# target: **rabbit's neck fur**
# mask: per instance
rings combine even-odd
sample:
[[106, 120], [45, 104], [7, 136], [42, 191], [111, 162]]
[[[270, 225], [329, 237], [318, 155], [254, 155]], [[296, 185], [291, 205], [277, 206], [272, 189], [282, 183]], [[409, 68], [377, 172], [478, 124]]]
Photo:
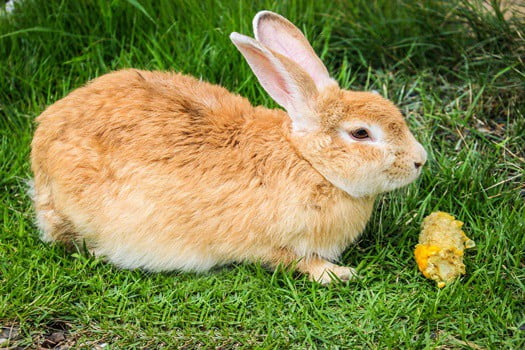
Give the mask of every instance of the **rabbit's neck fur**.
[[285, 221], [287, 226], [281, 225], [274, 231], [287, 233], [283, 240], [283, 245], [290, 245], [291, 232], [296, 233], [296, 241], [291, 245], [295, 247], [296, 253], [301, 256], [307, 256], [315, 254], [331, 259], [336, 259], [340, 254], [363, 230], [370, 217], [376, 196], [353, 197], [337, 187], [325, 178], [295, 147], [290, 135], [290, 122], [285, 112], [280, 110], [271, 110], [261, 107], [256, 107], [253, 121], [254, 125], [250, 125], [249, 130], [258, 130], [257, 135], [263, 135], [264, 142], [258, 142], [257, 138], [253, 138], [254, 145], [263, 146], [255, 153], [264, 155], [267, 151], [267, 157], [275, 157], [275, 161], [262, 163], [264, 170], [267, 185], [276, 187], [272, 193], [281, 193], [279, 200], [286, 198], [285, 202], [275, 202], [271, 205], [285, 212], [290, 209], [289, 215], [290, 219]]

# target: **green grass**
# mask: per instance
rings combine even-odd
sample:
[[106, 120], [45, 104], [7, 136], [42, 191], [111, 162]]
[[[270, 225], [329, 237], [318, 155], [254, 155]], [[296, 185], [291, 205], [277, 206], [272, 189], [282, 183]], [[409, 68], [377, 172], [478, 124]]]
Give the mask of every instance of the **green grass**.
[[[110, 348], [335, 348], [454, 349], [459, 348], [516, 349], [525, 347], [525, 331], [518, 328], [525, 323], [525, 150], [525, 39], [524, 12], [499, 10], [499, 1], [489, 3], [427, 0], [373, 1], [210, 1], [170, 0], [150, 2], [145, 0], [25, 1], [10, 16], [0, 15], [0, 324], [20, 331], [8, 346], [37, 347], [54, 331], [61, 330], [73, 348], [92, 348], [104, 343]], [[429, 152], [430, 159], [419, 181], [405, 189], [379, 197], [375, 212], [361, 239], [344, 253], [342, 263], [357, 266], [363, 278], [356, 282], [322, 287], [287, 271], [269, 272], [260, 266], [247, 264], [226, 267], [204, 274], [179, 273], [149, 274], [139, 271], [122, 271], [98, 259], [42, 243], [34, 226], [30, 200], [25, 192], [25, 180], [31, 177], [28, 156], [35, 119], [46, 107], [86, 81], [114, 69], [129, 67], [182, 71], [222, 85], [249, 98], [253, 103], [274, 106], [229, 40], [229, 32], [251, 33], [251, 18], [260, 9], [270, 9], [285, 15], [303, 29], [342, 86], [347, 88], [379, 91], [401, 107], [413, 131]], [[466, 232], [478, 245], [466, 254], [467, 275], [441, 290], [418, 272], [412, 256], [422, 218], [435, 210], [449, 211], [464, 222]]]

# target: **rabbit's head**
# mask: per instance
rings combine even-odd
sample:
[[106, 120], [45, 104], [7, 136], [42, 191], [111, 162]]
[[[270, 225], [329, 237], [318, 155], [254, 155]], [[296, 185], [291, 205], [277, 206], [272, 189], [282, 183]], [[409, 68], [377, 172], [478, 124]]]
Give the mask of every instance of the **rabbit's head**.
[[299, 29], [282, 16], [268, 11], [261, 11], [253, 20], [255, 39], [236, 33], [231, 33], [230, 38], [246, 59], [261, 84], [273, 99], [286, 110], [291, 120], [290, 139], [299, 154], [331, 183], [354, 197], [370, 196], [409, 184], [417, 178], [427, 157], [425, 150], [416, 140], [408, 128], [400, 112], [393, 103], [375, 93], [351, 91], [340, 89], [336, 81], [330, 77], [326, 68]]

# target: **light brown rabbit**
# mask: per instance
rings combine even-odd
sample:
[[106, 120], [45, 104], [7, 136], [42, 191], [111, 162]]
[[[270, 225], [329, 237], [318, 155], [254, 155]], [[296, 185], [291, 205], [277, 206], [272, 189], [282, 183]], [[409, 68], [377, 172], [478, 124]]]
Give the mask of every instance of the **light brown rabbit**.
[[271, 267], [291, 264], [314, 280], [327, 284], [334, 276], [345, 281], [355, 274], [353, 269], [332, 263], [363, 230], [370, 217], [376, 195], [409, 184], [417, 178], [427, 154], [410, 132], [399, 111], [391, 102], [373, 93], [340, 90], [301, 32], [286, 19], [272, 12], [262, 11], [253, 19], [256, 40], [233, 32], [230, 38], [245, 58], [266, 91], [286, 111], [252, 106], [249, 101], [220, 87], [178, 73], [123, 70], [99, 77], [46, 109], [37, 119], [39, 124], [33, 139], [31, 156], [34, 175], [34, 199], [38, 222], [44, 241], [84, 242], [91, 251], [124, 268], [141, 268], [151, 271], [182, 270], [204, 271], [218, 265], [242, 261], [260, 262]]

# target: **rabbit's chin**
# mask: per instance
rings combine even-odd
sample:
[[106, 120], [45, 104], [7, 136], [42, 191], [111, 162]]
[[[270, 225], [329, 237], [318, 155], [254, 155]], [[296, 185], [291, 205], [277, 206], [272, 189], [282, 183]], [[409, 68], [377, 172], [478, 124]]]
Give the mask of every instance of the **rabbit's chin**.
[[419, 176], [419, 172], [408, 177], [400, 179], [382, 177], [372, 178], [371, 177], [358, 181], [345, 179], [334, 175], [325, 175], [326, 179], [332, 183], [335, 186], [353, 197], [359, 198], [364, 197], [374, 197], [381, 193], [392, 191], [408, 185], [416, 180]]
[[384, 188], [382, 192], [387, 192], [395, 190], [406, 186], [414, 182], [420, 175], [420, 171], [414, 171], [410, 176], [401, 178], [390, 178], [385, 181]]
[[381, 181], [359, 181], [351, 180], [339, 177], [335, 175], [325, 175], [326, 179], [330, 182], [336, 187], [345, 192], [349, 195], [357, 198], [375, 196], [383, 191], [380, 190], [381, 186]]

